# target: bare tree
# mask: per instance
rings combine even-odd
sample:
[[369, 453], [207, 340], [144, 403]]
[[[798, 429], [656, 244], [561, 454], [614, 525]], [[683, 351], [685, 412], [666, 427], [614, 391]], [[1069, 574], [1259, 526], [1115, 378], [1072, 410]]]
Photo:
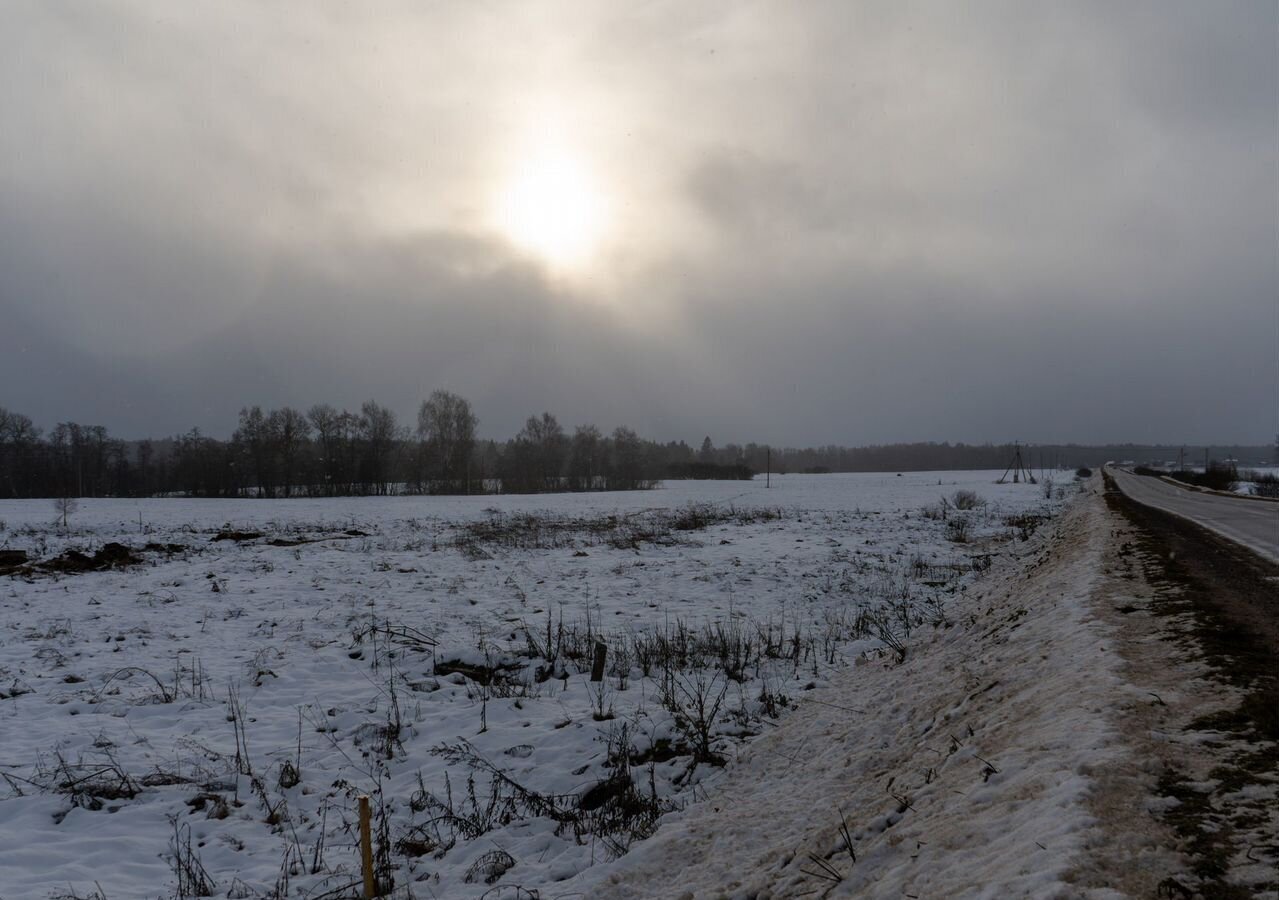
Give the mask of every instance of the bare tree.
[[17, 497], [27, 493], [31, 486], [29, 473], [40, 437], [40, 431], [27, 416], [9, 411], [0, 406], [0, 479], [0, 496]]
[[538, 490], [557, 490], [560, 486], [560, 478], [564, 467], [566, 440], [563, 430], [555, 416], [545, 411], [540, 417], [536, 416], [529, 417], [516, 440], [517, 444], [524, 443], [531, 453], [531, 460]]
[[394, 412], [370, 399], [362, 405], [359, 420], [359, 430], [363, 453], [361, 461], [361, 479], [372, 492], [381, 495], [390, 493], [391, 461], [402, 434]]
[[278, 441], [274, 431], [274, 424], [258, 405], [240, 410], [239, 425], [232, 437], [240, 462], [252, 475], [259, 497], [274, 497], [277, 462]]
[[353, 492], [358, 469], [359, 437], [361, 432], [360, 417], [344, 410], [340, 411], [327, 404], [317, 404], [308, 411], [308, 418], [314, 430], [318, 444], [320, 471], [324, 484], [323, 493], [329, 496], [345, 495]]
[[437, 390], [420, 407], [418, 417], [418, 435], [427, 479], [441, 483], [447, 491], [464, 490], [470, 492], [470, 465], [475, 444], [475, 432], [478, 422], [468, 401], [460, 396], [447, 391]]
[[292, 496], [294, 486], [301, 478], [300, 463], [310, 437], [311, 427], [307, 419], [300, 411], [287, 406], [271, 412], [268, 421], [268, 435], [275, 445], [275, 454], [279, 462], [283, 485], [284, 497]]
[[633, 490], [644, 486], [647, 480], [643, 441], [631, 428], [619, 427], [613, 432], [609, 479], [609, 488], [616, 490]]
[[338, 491], [340, 483], [338, 476], [341, 466], [341, 413], [329, 404], [317, 404], [308, 409], [307, 417], [314, 430], [318, 444], [320, 475], [323, 480], [323, 494], [333, 497]]
[[80, 453], [81, 437], [81, 428], [77, 423], [65, 422], [57, 424], [50, 433], [48, 442], [53, 466], [53, 474], [58, 497], [76, 497], [81, 494], [82, 474], [82, 461]]
[[174, 438], [172, 466], [174, 485], [190, 496], [235, 496], [240, 493], [242, 485], [241, 476], [233, 466], [236, 460], [236, 446], [227, 445], [203, 435], [198, 427]]
[[64, 532], [68, 527], [68, 517], [76, 511], [78, 507], [78, 501], [74, 497], [66, 496], [61, 496], [54, 499], [54, 509], [61, 521], [61, 526]]
[[153, 442], [147, 438], [138, 442], [137, 449], [137, 474], [135, 480], [135, 496], [150, 496], [154, 489], [153, 484], [154, 477], [153, 464], [155, 454]]
[[596, 489], [604, 466], [603, 451], [603, 438], [597, 426], [589, 424], [577, 427], [570, 445], [568, 470], [570, 486], [573, 490], [583, 491]]

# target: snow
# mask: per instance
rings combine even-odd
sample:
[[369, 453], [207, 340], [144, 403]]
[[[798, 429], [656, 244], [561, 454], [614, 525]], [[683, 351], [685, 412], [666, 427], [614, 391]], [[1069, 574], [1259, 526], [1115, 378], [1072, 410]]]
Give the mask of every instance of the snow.
[[[360, 793], [382, 800], [398, 891], [426, 897], [478, 897], [493, 888], [471, 869], [499, 850], [514, 862], [496, 883], [541, 889], [543, 897], [608, 889], [632, 897], [638, 883], [691, 858], [689, 890], [729, 875], [715, 861], [755, 853], [754, 880], [782, 895], [804, 881], [795, 847], [835, 848], [834, 801], [856, 800], [875, 814], [850, 820], [859, 855], [838, 890], [947, 892], [946, 853], [964, 847], [1010, 891], [1048, 888], [1086, 829], [1076, 802], [1109, 738], [1087, 703], [1067, 717], [1052, 712], [1066, 667], [1105, 662], [1102, 639], [1078, 611], [1090, 544], [1034, 570], [1035, 601], [971, 597], [989, 557], [1025, 547], [1004, 517], [1059, 509], [1036, 486], [993, 484], [998, 472], [888, 474], [773, 477], [770, 490], [762, 482], [673, 482], [655, 492], [555, 496], [304, 500], [83, 500], [63, 534], [47, 501], [0, 502], [0, 545], [47, 561], [69, 549], [176, 544], [183, 550], [139, 549], [142, 565], [104, 571], [0, 578], [0, 898], [15, 900], [101, 888], [107, 897], [170, 896], [178, 883], [173, 840], [189, 829], [194, 854], [222, 896], [319, 895], [351, 883], [358, 874], [353, 811]], [[617, 747], [639, 759], [672, 742], [675, 757], [631, 764], [636, 788], [668, 812], [654, 837], [617, 859], [630, 837], [575, 830], [499, 790], [499, 809], [469, 837], [443, 821], [428, 796], [483, 819], [495, 770], [565, 811], [617, 773]], [[710, 627], [755, 647], [767, 635], [774, 652], [751, 658], [730, 678], [723, 662], [696, 653], [666, 681], [636, 655], [646, 640], [686, 638]], [[982, 495], [970, 544], [947, 541], [945, 522], [921, 512], [963, 488]], [[736, 763], [692, 765], [689, 720], [700, 682], [703, 695], [724, 694], [707, 736], [711, 754]], [[562, 627], [585, 653], [548, 661], [528, 649]], [[595, 639], [609, 644], [609, 671], [601, 687], [587, 681]], [[799, 832], [758, 827], [770, 814], [808, 809]], [[929, 823], [952, 820], [961, 797], [971, 831], [942, 831]], [[1030, 636], [1052, 651], [1039, 660], [1009, 635]], [[911, 800], [903, 813], [885, 786], [889, 777]], [[248, 541], [214, 540], [221, 531], [262, 532]], [[902, 664], [884, 640], [908, 646]], [[495, 685], [479, 674], [502, 668]], [[1046, 781], [1044, 771], [1077, 774]], [[668, 697], [685, 698], [677, 716]]]
[[[1059, 529], [1068, 539], [1034, 545], [1032, 559], [1004, 567], [951, 607], [957, 623], [913, 644], [902, 664], [890, 658], [839, 673], [780, 729], [749, 745], [728, 777], [708, 790], [708, 799], [664, 824], [658, 835], [615, 862], [596, 866], [566, 887], [596, 898], [648, 897], [657, 879], [674, 879], [684, 897], [854, 896], [859, 897], [1043, 897], [1080, 895], [1069, 879], [1074, 859], [1096, 838], [1086, 801], [1093, 772], [1115, 758], [1117, 735], [1104, 714], [1117, 679], [1108, 629], [1090, 616], [1088, 603], [1106, 534], [1095, 506], [1072, 509]], [[855, 859], [840, 828], [846, 823]]]

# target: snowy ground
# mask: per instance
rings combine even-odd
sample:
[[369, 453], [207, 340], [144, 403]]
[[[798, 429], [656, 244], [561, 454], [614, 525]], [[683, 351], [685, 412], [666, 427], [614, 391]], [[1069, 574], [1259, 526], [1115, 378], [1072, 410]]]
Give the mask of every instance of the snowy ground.
[[788, 725], [747, 748], [728, 779], [711, 789], [708, 800], [669, 820], [658, 835], [621, 860], [596, 867], [572, 883], [586, 898], [646, 898], [663, 872], [680, 871], [680, 884], [671, 897], [1071, 897], [1083, 895], [1070, 877], [1078, 857], [1097, 833], [1088, 800], [1092, 774], [1114, 763], [1122, 753], [1119, 731], [1106, 715], [1121, 684], [1107, 650], [1113, 635], [1089, 613], [1109, 532], [1099, 503], [1071, 508], [1065, 523], [1050, 526], [1029, 546], [1026, 558], [1002, 566], [952, 607], [956, 621], [921, 635], [902, 658], [885, 657], [835, 677], [830, 688], [813, 692]]
[[1166, 580], [1158, 541], [1140, 546], [1142, 532], [1101, 500], [1099, 478], [1067, 510], [949, 606], [950, 623], [918, 632], [903, 656], [888, 655], [835, 674], [827, 685], [804, 696], [790, 720], [745, 748], [726, 777], [710, 786], [700, 802], [668, 817], [657, 834], [626, 856], [588, 869], [553, 895], [605, 900], [828, 897], [966, 897], [993, 898], [1279, 897], [1279, 774], [1275, 743], [1250, 730], [1240, 712], [1249, 701], [1229, 671], [1231, 660], [1195, 637], [1198, 611], [1177, 601], [1184, 589]]
[[[83, 501], [63, 534], [48, 502], [0, 502], [0, 550], [22, 550], [34, 561], [62, 560], [62, 570], [34, 567], [0, 579], [0, 899], [64, 896], [163, 897], [209, 885], [212, 896], [350, 896], [358, 868], [352, 827], [357, 795], [373, 797], [380, 866], [403, 897], [515, 897], [517, 884], [547, 897], [588, 895], [568, 879], [606, 877], [618, 854], [721, 784], [730, 762], [762, 734], [799, 735], [835, 682], [855, 702], [864, 676], [868, 701], [905, 709], [927, 681], [966, 678], [959, 672], [914, 673], [895, 648], [948, 638], [959, 598], [998, 554], [1023, 542], [1043, 515], [1060, 508], [1064, 474], [1051, 501], [1035, 485], [994, 485], [998, 472], [774, 477], [770, 491], [761, 483], [675, 482], [655, 492], [566, 496], [255, 501]], [[111, 541], [128, 546], [141, 564], [81, 572], [68, 550], [100, 551]], [[1029, 762], [1005, 759], [970, 787], [977, 795], [1021, 775]], [[931, 769], [976, 764], [968, 735]], [[962, 489], [977, 492], [984, 504], [962, 514], [940, 503]], [[594, 686], [587, 676], [597, 641], [608, 646], [606, 678]], [[1053, 787], [1049, 801], [1065, 804], [1080, 788], [1073, 783]], [[641, 852], [660, 852], [667, 826]], [[1069, 842], [1070, 822], [1051, 836]]]

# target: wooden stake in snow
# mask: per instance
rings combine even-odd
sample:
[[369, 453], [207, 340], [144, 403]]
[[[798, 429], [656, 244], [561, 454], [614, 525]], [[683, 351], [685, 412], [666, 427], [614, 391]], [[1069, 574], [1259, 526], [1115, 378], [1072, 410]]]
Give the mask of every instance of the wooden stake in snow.
[[376, 895], [376, 884], [373, 868], [373, 858], [371, 842], [370, 807], [369, 798], [366, 794], [358, 797], [360, 837], [361, 863], [363, 878], [363, 895], [366, 900], [372, 900]]
[[590, 680], [593, 682], [598, 682], [602, 681], [604, 673], [607, 648], [605, 644], [601, 642], [597, 642], [595, 646], [595, 652]]

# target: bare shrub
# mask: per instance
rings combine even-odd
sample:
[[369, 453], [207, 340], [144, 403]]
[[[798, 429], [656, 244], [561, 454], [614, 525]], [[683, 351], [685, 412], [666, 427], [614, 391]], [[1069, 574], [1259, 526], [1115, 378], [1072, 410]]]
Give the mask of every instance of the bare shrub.
[[76, 512], [79, 504], [77, 499], [69, 496], [62, 496], [54, 499], [53, 504], [54, 509], [64, 531], [68, 529], [68, 517]]
[[516, 860], [508, 853], [500, 849], [496, 849], [488, 852], [476, 859], [464, 876], [464, 881], [469, 884], [482, 880], [486, 884], [493, 884], [497, 881], [510, 869], [516, 865]]
[[1273, 498], [1279, 498], [1279, 476], [1272, 474], [1254, 474], [1250, 490], [1253, 495], [1257, 496]]
[[885, 622], [881, 622], [878, 627], [877, 631], [877, 635], [882, 642], [896, 655], [899, 663], [904, 662], [907, 652], [906, 646], [902, 640], [894, 631], [889, 623]]
[[176, 817], [170, 817], [174, 830], [170, 846], [172, 856], [170, 863], [177, 878], [174, 896], [177, 900], [194, 897], [212, 897], [217, 886], [204, 867], [198, 853], [192, 846], [191, 829], [186, 825], [179, 825]]
[[985, 499], [979, 496], [975, 491], [967, 490], [958, 490], [951, 496], [951, 502], [955, 509], [963, 511], [974, 510], [984, 507], [986, 503]]
[[109, 900], [106, 894], [99, 882], [95, 882], [95, 887], [87, 894], [82, 895], [73, 887], [68, 887], [68, 892], [51, 894], [49, 900]]
[[636, 549], [645, 544], [672, 546], [688, 542], [687, 534], [723, 524], [746, 525], [783, 518], [784, 513], [778, 509], [691, 504], [678, 510], [651, 510], [622, 515], [614, 514], [592, 517], [570, 517], [534, 513], [511, 514], [493, 513], [486, 519], [461, 525], [453, 539], [453, 545], [473, 559], [487, 559], [494, 548], [505, 550], [538, 550], [603, 545], [618, 549]]
[[70, 796], [73, 806], [93, 811], [102, 809], [105, 801], [126, 800], [135, 798], [141, 791], [141, 787], [135, 779], [118, 764], [110, 753], [104, 753], [101, 761], [69, 763], [59, 754], [55, 754], [56, 764], [50, 772], [38, 774], [34, 782], [54, 792]]
[[1235, 462], [1220, 462], [1212, 459], [1205, 470], [1201, 472], [1185, 470], [1181, 470], [1168, 473], [1172, 478], [1186, 483], [1220, 491], [1233, 492], [1238, 485], [1239, 475]]
[[1041, 524], [1048, 520], [1048, 516], [1034, 513], [1023, 513], [1005, 516], [1002, 521], [1005, 526], [1016, 530], [1018, 538], [1023, 541], [1028, 540]]
[[140, 667], [128, 666], [117, 670], [108, 677], [101, 688], [96, 691], [94, 697], [94, 702], [99, 702], [109, 686], [118, 679], [127, 679], [136, 674], [146, 675], [156, 686], [158, 694], [151, 702], [166, 704], [175, 701], [175, 692], [171, 691], [162, 683], [158, 677], [148, 670]]
[[945, 499], [942, 503], [934, 506], [926, 506], [921, 508], [920, 513], [925, 519], [932, 521], [945, 521], [947, 508]]
[[592, 701], [592, 718], [598, 722], [610, 720], [615, 716], [612, 698], [614, 693], [605, 680], [597, 683], [587, 683], [587, 689]]
[[726, 760], [712, 750], [712, 740], [715, 723], [729, 685], [726, 679], [721, 679], [718, 672], [707, 673], [704, 669], [697, 669], [689, 676], [672, 676], [667, 678], [662, 693], [662, 704], [674, 715], [677, 726], [693, 748], [694, 763], [704, 762], [722, 766]]
[[946, 539], [955, 543], [967, 543], [970, 539], [971, 522], [967, 516], [956, 516], [948, 519], [946, 526]]
[[[444, 797], [438, 797], [421, 786], [411, 800], [412, 809], [431, 815], [427, 824], [414, 826], [406, 837], [412, 846], [432, 846], [441, 855], [453, 847], [459, 837], [470, 841], [509, 823], [533, 817], [546, 818], [556, 822], [556, 833], [570, 831], [578, 841], [588, 834], [599, 838], [615, 857], [622, 854], [632, 841], [651, 836], [661, 815], [677, 807], [670, 802], [659, 799], [653, 786], [646, 796], [637, 790], [630, 775], [630, 743], [628, 727], [624, 725], [609, 733], [607, 760], [611, 775], [581, 795], [543, 793], [525, 786], [478, 753], [467, 741], [437, 745], [430, 753], [470, 769], [464, 794], [456, 796], [446, 773]], [[489, 779], [487, 794], [477, 790], [476, 773]]]

